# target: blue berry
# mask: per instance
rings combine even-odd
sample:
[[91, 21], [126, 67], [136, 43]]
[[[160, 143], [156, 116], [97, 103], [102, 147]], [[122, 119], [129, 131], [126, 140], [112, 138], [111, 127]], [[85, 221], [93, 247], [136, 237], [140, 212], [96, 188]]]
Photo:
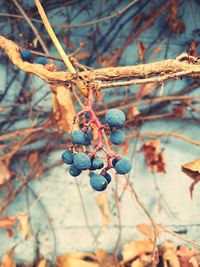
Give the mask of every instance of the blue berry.
[[72, 142], [75, 144], [84, 145], [86, 140], [85, 139], [85, 135], [83, 131], [79, 130], [74, 130], [74, 132], [73, 130], [71, 134]]
[[125, 122], [125, 116], [124, 112], [120, 111], [122, 110], [116, 109], [110, 109], [110, 110], [106, 112], [105, 118], [106, 124], [107, 122], [109, 126], [114, 127], [119, 127], [123, 126], [123, 125]]
[[62, 158], [63, 162], [67, 164], [72, 164], [74, 160], [74, 156], [72, 152], [68, 150], [67, 149], [64, 153], [63, 151]]
[[119, 130], [115, 130], [115, 131], [111, 133], [110, 138], [111, 142], [116, 145], [122, 144], [125, 140], [125, 136], [123, 132], [124, 131]]
[[107, 171], [104, 175], [105, 178], [108, 184], [111, 182], [111, 177], [109, 173], [108, 175]]
[[89, 112], [86, 112], [85, 115], [85, 119], [90, 120], [91, 117]]
[[93, 172], [89, 172], [89, 177], [91, 177], [96, 174]]
[[103, 160], [101, 158], [97, 157], [93, 159], [92, 162], [92, 167], [95, 169], [99, 169], [103, 168], [104, 164]]
[[79, 169], [74, 165], [74, 164], [70, 166], [69, 171], [70, 174], [75, 177], [79, 176], [82, 171]]
[[114, 158], [112, 161], [113, 168], [114, 167], [115, 167], [116, 164], [118, 160], [116, 159], [118, 158]]
[[35, 63], [44, 65], [48, 63], [48, 59], [44, 57], [38, 57], [35, 62]]
[[81, 153], [77, 153], [74, 157], [74, 164], [77, 168], [81, 170], [85, 170], [89, 169], [91, 165], [91, 161], [88, 155], [84, 153], [80, 152]]
[[132, 165], [130, 161], [124, 158], [123, 158], [118, 161], [117, 162], [114, 167], [118, 174], [127, 174], [129, 171], [130, 173], [130, 171], [132, 167]]
[[106, 189], [108, 183], [107, 182], [106, 178], [104, 176], [97, 174], [92, 174], [94, 175], [90, 176], [90, 184], [93, 189], [97, 191], [102, 191]]
[[21, 53], [22, 59], [26, 61], [29, 61], [31, 59], [32, 55], [31, 51], [29, 50], [23, 50]]
[[90, 130], [88, 130], [86, 134], [85, 132], [85, 143], [86, 147], [88, 145], [90, 145], [91, 141], [93, 138], [92, 131]]

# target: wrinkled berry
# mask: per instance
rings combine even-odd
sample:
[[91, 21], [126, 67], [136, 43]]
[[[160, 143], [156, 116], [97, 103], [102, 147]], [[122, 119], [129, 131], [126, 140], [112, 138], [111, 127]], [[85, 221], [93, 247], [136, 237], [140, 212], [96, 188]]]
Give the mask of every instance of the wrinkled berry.
[[90, 176], [90, 184], [93, 189], [97, 191], [102, 191], [106, 189], [108, 183], [107, 182], [106, 178], [104, 176], [97, 174], [93, 174], [95, 175]]
[[74, 132], [73, 130], [71, 134], [72, 142], [75, 144], [84, 145], [86, 140], [85, 139], [85, 135], [83, 131], [79, 130], [74, 130]]
[[72, 164], [74, 160], [74, 156], [72, 152], [68, 150], [67, 149], [64, 153], [63, 151], [62, 158], [63, 162], [67, 164]]
[[99, 169], [103, 168], [104, 164], [103, 160], [101, 158], [97, 157], [93, 159], [92, 162], [92, 167], [95, 169]]
[[115, 131], [111, 133], [110, 138], [111, 142], [116, 145], [122, 144], [125, 140], [125, 136], [123, 132], [124, 131], [119, 130], [115, 130]]
[[81, 153], [77, 153], [74, 157], [74, 164], [77, 168], [81, 170], [85, 170], [89, 169], [91, 165], [91, 161], [88, 155], [84, 153], [80, 152]]
[[130, 161], [124, 158], [123, 158], [118, 161], [117, 162], [114, 167], [117, 173], [120, 174], [127, 174], [129, 171], [130, 173], [130, 171], [132, 167], [132, 165]]
[[75, 177], [79, 176], [82, 171], [79, 169], [74, 165], [74, 164], [70, 166], [69, 171], [70, 174]]
[[123, 126], [123, 125], [125, 122], [125, 116], [124, 112], [120, 111], [122, 110], [116, 109], [110, 109], [110, 110], [106, 112], [105, 118], [106, 124], [107, 122], [109, 126], [114, 127], [118, 127]]

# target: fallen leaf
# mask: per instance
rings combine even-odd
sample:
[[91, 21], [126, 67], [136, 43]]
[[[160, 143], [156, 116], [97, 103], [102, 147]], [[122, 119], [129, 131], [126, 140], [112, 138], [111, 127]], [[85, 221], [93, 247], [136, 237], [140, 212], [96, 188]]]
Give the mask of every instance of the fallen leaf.
[[142, 85], [141, 85], [136, 93], [135, 98], [136, 99], [140, 99], [148, 95], [153, 92], [153, 91], [157, 89], [158, 86], [157, 83], [150, 83]]
[[121, 146], [122, 150], [121, 154], [124, 155], [126, 155], [128, 152], [129, 146], [129, 142], [126, 140]]
[[160, 144], [160, 140], [154, 139], [156, 140], [150, 140], [145, 142], [141, 149], [141, 151], [143, 151], [146, 161], [147, 168], [151, 171], [155, 173], [161, 172], [166, 173], [166, 164], [164, 158], [163, 152], [161, 149], [161, 151], [159, 150]]
[[141, 61], [144, 59], [144, 55], [146, 50], [146, 46], [144, 46], [143, 42], [139, 40], [137, 42], [138, 56], [138, 60]]
[[56, 266], [59, 267], [100, 267], [99, 263], [97, 263], [97, 260], [94, 254], [90, 253], [82, 253], [76, 252], [78, 253], [70, 253], [65, 255], [59, 256], [57, 258]]
[[151, 56], [154, 57], [158, 55], [159, 54], [161, 54], [159, 53], [163, 50], [162, 49], [160, 46], [156, 46], [153, 50]]
[[113, 254], [108, 254], [105, 250], [101, 249], [97, 249], [95, 252], [96, 257], [100, 265], [100, 267], [111, 267], [115, 266], [117, 260], [114, 256]]
[[[153, 227], [154, 226], [150, 226], [146, 224], [140, 224], [136, 226], [137, 230], [144, 234], [147, 238], [153, 242], [155, 237], [155, 233]], [[160, 231], [159, 232], [159, 228], [157, 226], [156, 229], [156, 236], [158, 236]]]
[[47, 267], [48, 265], [48, 263], [46, 259], [42, 259], [38, 262], [37, 267]]
[[183, 165], [182, 166], [182, 171], [188, 176], [192, 179], [194, 180], [191, 185], [189, 190], [190, 192], [191, 197], [192, 199], [192, 194], [195, 186], [200, 180], [200, 158], [198, 158], [193, 161], [187, 163]]
[[[136, 241], [132, 241], [124, 245], [122, 250], [123, 262], [125, 263], [131, 261], [137, 260], [137, 258], [141, 258], [140, 259], [146, 254], [152, 254], [154, 248], [154, 244], [149, 240], [134, 240]], [[143, 261], [141, 261], [137, 263], [139, 264]]]
[[109, 205], [107, 192], [105, 192], [98, 194], [96, 197], [96, 202], [98, 206], [100, 209], [102, 216], [102, 224], [103, 226], [107, 226], [111, 221], [111, 215]]
[[0, 161], [0, 185], [1, 186], [11, 179], [11, 178], [13, 175], [13, 173], [9, 170], [8, 165], [9, 164], [6, 164], [2, 161]]
[[9, 252], [2, 257], [1, 266], [2, 267], [16, 267], [16, 264], [13, 258], [13, 250], [10, 250]]
[[0, 228], [7, 228], [11, 226], [15, 225], [16, 221], [16, 218], [14, 217], [7, 217], [5, 218], [0, 218]]
[[197, 249], [193, 248], [189, 248], [185, 246], [180, 246], [177, 251], [176, 254], [179, 258], [180, 263], [181, 267], [194, 267], [194, 264], [196, 264], [196, 260], [194, 256], [195, 256], [199, 255], [199, 251]]
[[31, 235], [29, 227], [29, 215], [26, 213], [20, 213], [19, 215], [18, 213], [17, 219], [18, 217], [19, 225], [18, 230], [22, 232], [23, 239], [25, 240]]
[[181, 267], [180, 264], [179, 260], [176, 254], [176, 246], [173, 242], [166, 240], [161, 244], [160, 248], [162, 255], [163, 266], [177, 267]]

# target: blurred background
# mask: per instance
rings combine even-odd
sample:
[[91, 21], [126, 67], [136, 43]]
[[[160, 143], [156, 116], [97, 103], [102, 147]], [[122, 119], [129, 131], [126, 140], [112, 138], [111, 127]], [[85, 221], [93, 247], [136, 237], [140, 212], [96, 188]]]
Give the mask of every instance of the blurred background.
[[[52, 101], [52, 87], [36, 76], [22, 72], [9, 60], [4, 50], [0, 50], [0, 134], [0, 204], [1, 218], [14, 217], [20, 221], [21, 230], [13, 226], [11, 231], [5, 231], [4, 226], [0, 230], [0, 257], [14, 247], [14, 254], [17, 261], [26, 264], [33, 262], [36, 257], [44, 257], [54, 262], [56, 256], [73, 251], [92, 251], [98, 248], [102, 248], [110, 252], [119, 251], [125, 242], [144, 237], [135, 227], [142, 223], [150, 224], [148, 213], [157, 224], [196, 241], [200, 241], [199, 228], [200, 189], [197, 183], [191, 200], [189, 188], [193, 180], [181, 171], [181, 165], [199, 158], [200, 135], [199, 120], [200, 122], [199, 80], [187, 78], [172, 80], [161, 85], [153, 84], [107, 88], [99, 93], [93, 107], [100, 120], [104, 119], [105, 111], [114, 107], [123, 110], [126, 114], [126, 125], [124, 129], [127, 135], [126, 142], [119, 147], [109, 144], [114, 151], [132, 161], [133, 168], [128, 178], [130, 185], [125, 177], [112, 174], [113, 179], [106, 192], [101, 194], [91, 189], [87, 172], [76, 178], [69, 175], [67, 166], [61, 162], [62, 152], [70, 145], [69, 136], [70, 131], [66, 121], [55, 117], [55, 107]], [[184, 52], [196, 57], [200, 52], [200, 2], [196, 0], [147, 1], [143, 0], [134, 1], [80, 0], [58, 1], [40, 1], [62, 46], [78, 70], [134, 65], [172, 59]], [[21, 53], [24, 49], [33, 51], [29, 62], [41, 64], [54, 64], [58, 70], [67, 70], [43, 25], [34, 1], [1, 1], [0, 24], [0, 34], [20, 45]], [[69, 93], [76, 112], [82, 110], [80, 103], [85, 103], [85, 99], [76, 88]], [[186, 242], [165, 232], [158, 241], [169, 239], [180, 245]], [[197, 141], [195, 144], [182, 139], [173, 132]], [[158, 160], [154, 163], [148, 162], [154, 152]], [[161, 136], [157, 137], [156, 133], [161, 132]]]

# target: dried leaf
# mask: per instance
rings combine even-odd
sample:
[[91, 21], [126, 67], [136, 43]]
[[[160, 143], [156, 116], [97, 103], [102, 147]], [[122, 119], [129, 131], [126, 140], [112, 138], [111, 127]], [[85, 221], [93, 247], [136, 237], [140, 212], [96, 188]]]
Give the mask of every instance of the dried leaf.
[[16, 264], [13, 258], [13, 250], [10, 250], [9, 252], [2, 257], [1, 266], [2, 267], [16, 267]]
[[[154, 231], [153, 227], [146, 224], [140, 224], [136, 226], [137, 230], [144, 234], [147, 238], [153, 242], [155, 234]], [[157, 236], [159, 232], [158, 227], [156, 230], [156, 236]]]
[[0, 218], [0, 228], [7, 228], [14, 225], [16, 222], [16, 218], [14, 217], [8, 217], [4, 218]]
[[183, 117], [185, 114], [185, 105], [183, 104], [179, 104], [181, 105], [178, 105], [173, 108], [173, 112], [174, 116], [181, 117]]
[[164, 241], [161, 245], [160, 247], [162, 255], [163, 266], [178, 267], [180, 267], [180, 263], [178, 258], [176, 254], [176, 246], [173, 242], [169, 241]]
[[56, 266], [59, 267], [99, 267], [101, 266], [97, 263], [96, 258], [93, 253], [80, 253], [76, 252], [78, 253], [71, 253], [61, 256], [57, 257], [57, 261]]
[[117, 258], [116, 260], [113, 254], [111, 255], [108, 254], [105, 250], [101, 249], [97, 249], [95, 252], [95, 254], [100, 265], [100, 267], [112, 267], [115, 265]]
[[25, 240], [31, 235], [29, 227], [29, 215], [26, 213], [22, 213], [17, 216], [19, 223], [19, 225], [18, 230], [22, 232], [23, 239]]
[[159, 53], [160, 55], [160, 53], [162, 50], [163, 49], [159, 46], [158, 46], [154, 48], [151, 55], [153, 57], [157, 56]]
[[124, 245], [122, 250], [123, 262], [127, 262], [132, 260], [137, 259], [137, 257], [141, 258], [142, 257], [146, 254], [152, 254], [154, 246], [152, 242], [153, 241], [147, 240], [135, 240], [137, 241], [132, 241]]
[[169, 13], [166, 20], [167, 20], [168, 24], [172, 31], [178, 34], [183, 33], [185, 30], [185, 25], [182, 19], [178, 17], [179, 3], [179, 1], [177, 0], [171, 0], [171, 3], [169, 7]]
[[105, 192], [98, 194], [96, 197], [96, 202], [99, 207], [102, 214], [102, 224], [103, 226], [107, 226], [111, 221], [111, 215], [109, 205], [107, 192]]
[[129, 108], [127, 113], [126, 116], [127, 120], [132, 120], [132, 119], [140, 114], [140, 112], [137, 107], [133, 105], [133, 106]]
[[28, 159], [27, 159], [29, 163], [31, 166], [36, 166], [34, 165], [38, 163], [39, 156], [38, 152], [34, 152], [32, 153], [28, 156]]
[[75, 55], [75, 58], [78, 60], [82, 60], [86, 58], [90, 57], [91, 53], [92, 52], [86, 51], [82, 52], [81, 52]]
[[143, 97], [148, 95], [154, 91], [157, 87], [157, 83], [150, 83], [142, 85], [141, 85], [138, 90], [135, 96], [136, 99], [140, 99], [143, 98]]
[[73, 120], [75, 115], [75, 111], [73, 102], [71, 96], [69, 88], [65, 87], [67, 86], [57, 85], [52, 85], [51, 87], [52, 91], [53, 103], [53, 107], [54, 119], [56, 123], [59, 127], [61, 131], [71, 131], [73, 123]]
[[182, 171], [188, 176], [194, 180], [191, 185], [189, 191], [190, 189], [190, 194], [192, 199], [192, 194], [195, 186], [200, 180], [200, 158], [197, 158], [196, 160], [189, 162], [183, 165], [182, 166]]
[[117, 66], [121, 56], [121, 51], [123, 50], [119, 49], [116, 49], [111, 52], [112, 53], [102, 55], [97, 58], [97, 62], [100, 66], [105, 67], [113, 67]]
[[11, 238], [13, 235], [13, 231], [10, 227], [15, 225], [16, 221], [16, 218], [14, 217], [9, 217], [5, 218], [0, 218], [0, 228], [4, 228], [7, 233], [9, 238]]
[[[196, 249], [194, 248], [189, 248], [185, 246], [180, 246], [176, 253], [176, 254], [179, 258], [180, 263], [181, 267], [194, 267], [197, 262], [197, 261], [194, 256], [198, 255], [199, 253], [200, 252]], [[196, 266], [198, 266], [197, 264]]]
[[0, 171], [1, 169], [0, 174], [0, 186], [1, 186], [11, 179], [11, 178], [13, 174], [9, 169], [8, 166], [8, 164], [6, 164], [2, 161], [0, 161]]
[[143, 42], [139, 40], [137, 42], [138, 56], [138, 60], [141, 61], [144, 59], [144, 55], [146, 50], [146, 46], [144, 46]]
[[149, 170], [155, 173], [161, 172], [166, 173], [166, 166], [164, 158], [163, 151], [160, 151], [159, 148], [160, 144], [160, 140], [155, 139], [157, 140], [152, 140], [146, 141], [144, 145], [142, 146], [141, 151], [143, 151], [146, 161], [147, 167]]
[[48, 265], [48, 263], [46, 259], [42, 259], [38, 262], [37, 267], [47, 267]]

